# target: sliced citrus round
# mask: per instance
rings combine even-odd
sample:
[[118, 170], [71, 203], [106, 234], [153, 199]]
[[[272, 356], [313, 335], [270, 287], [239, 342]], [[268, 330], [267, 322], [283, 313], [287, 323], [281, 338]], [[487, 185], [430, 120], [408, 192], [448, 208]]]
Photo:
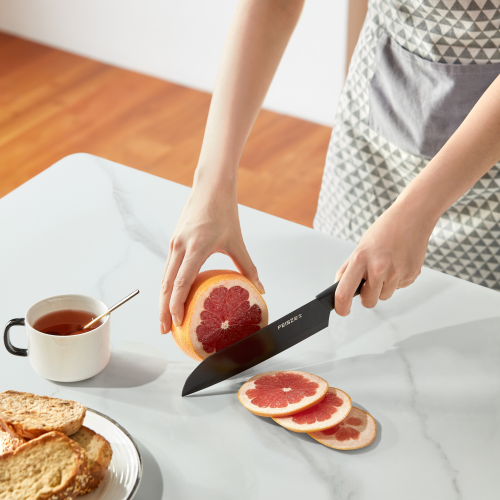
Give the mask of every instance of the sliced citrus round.
[[330, 387], [325, 396], [319, 403], [306, 409], [287, 417], [274, 417], [273, 419], [279, 424], [292, 431], [302, 433], [307, 433], [324, 430], [336, 425], [346, 418], [352, 407], [352, 402], [350, 397], [344, 392], [336, 388]]
[[266, 304], [261, 295], [249, 280], [238, 272], [227, 270], [213, 270], [201, 272], [195, 280], [185, 303], [185, 314], [182, 324], [177, 327], [172, 326], [172, 337], [181, 350], [193, 359], [200, 361], [215, 353], [256, 332], [268, 324], [268, 312]]
[[299, 371], [271, 371], [253, 377], [243, 384], [238, 393], [238, 397], [243, 406], [253, 413], [260, 416], [274, 417], [291, 415], [317, 404], [324, 398], [328, 388], [328, 383], [321, 378], [311, 374]]
[[340, 450], [351, 450], [366, 447], [374, 441], [377, 433], [377, 428], [375, 420], [371, 415], [353, 406], [350, 413], [343, 421], [331, 428], [321, 431], [309, 433], [310, 436], [322, 444], [328, 447]]

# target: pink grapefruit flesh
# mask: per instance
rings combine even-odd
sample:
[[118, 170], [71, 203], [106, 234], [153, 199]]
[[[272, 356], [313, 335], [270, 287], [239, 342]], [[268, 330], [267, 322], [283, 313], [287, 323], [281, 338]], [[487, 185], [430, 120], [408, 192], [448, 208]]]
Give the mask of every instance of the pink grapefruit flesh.
[[248, 290], [240, 286], [233, 286], [229, 288], [221, 286], [212, 289], [209, 295], [204, 302], [204, 309], [200, 314], [201, 323], [196, 327], [196, 335], [204, 350], [208, 354], [219, 351], [260, 330], [262, 322], [262, 310], [257, 303], [250, 304]]
[[377, 427], [374, 418], [369, 414], [353, 406], [351, 411], [343, 421], [336, 425], [328, 429], [316, 432], [308, 433], [311, 437], [325, 446], [339, 450], [351, 450], [366, 447], [374, 441], [377, 433]]
[[330, 387], [321, 402], [302, 411], [286, 417], [277, 417], [273, 418], [277, 423], [292, 431], [302, 433], [307, 433], [319, 431], [330, 428], [338, 424], [347, 417], [352, 407], [352, 402], [350, 397], [344, 392], [336, 388]]
[[177, 345], [189, 356], [198, 361], [202, 360], [214, 353], [223, 349], [256, 332], [268, 323], [268, 314], [267, 307], [261, 295], [251, 282], [244, 276], [236, 272], [228, 270], [211, 270], [200, 273], [196, 278], [192, 286], [185, 303], [185, 316], [180, 326], [172, 325], [172, 336]]
[[255, 376], [248, 380], [239, 390], [238, 397], [243, 406], [256, 415], [270, 417], [280, 417], [292, 415], [319, 403], [325, 396], [328, 389], [328, 382], [314, 375], [299, 371], [272, 371]]

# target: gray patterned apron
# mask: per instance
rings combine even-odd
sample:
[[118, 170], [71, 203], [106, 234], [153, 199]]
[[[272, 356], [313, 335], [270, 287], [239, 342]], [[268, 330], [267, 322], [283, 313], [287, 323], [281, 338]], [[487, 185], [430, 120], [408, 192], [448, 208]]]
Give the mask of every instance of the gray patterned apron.
[[[330, 142], [314, 226], [317, 230], [357, 243], [368, 228], [395, 200], [400, 193], [422, 169], [452, 134], [482, 94], [500, 72], [500, 0], [370, 0], [367, 16], [349, 70], [348, 76], [341, 96]], [[425, 262], [426, 266], [500, 291], [500, 164], [497, 164], [461, 198], [442, 215], [431, 236]]]

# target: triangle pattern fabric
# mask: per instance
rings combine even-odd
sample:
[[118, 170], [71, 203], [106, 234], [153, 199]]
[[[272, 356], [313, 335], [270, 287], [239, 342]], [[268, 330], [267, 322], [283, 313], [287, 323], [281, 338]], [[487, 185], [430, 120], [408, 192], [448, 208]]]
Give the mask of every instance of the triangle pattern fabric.
[[[374, 74], [377, 42], [383, 33], [387, 33], [399, 45], [426, 60], [446, 64], [487, 64], [500, 62], [500, 0], [370, 0], [367, 17], [351, 62], [347, 79], [340, 98], [328, 151], [314, 227], [323, 232], [357, 243], [366, 231], [386, 209], [391, 206], [401, 192], [427, 164], [428, 160], [398, 149], [369, 126], [370, 107], [369, 102], [370, 82]], [[481, 285], [500, 290], [500, 164], [497, 164], [440, 218], [431, 236], [424, 265], [437, 270]]]

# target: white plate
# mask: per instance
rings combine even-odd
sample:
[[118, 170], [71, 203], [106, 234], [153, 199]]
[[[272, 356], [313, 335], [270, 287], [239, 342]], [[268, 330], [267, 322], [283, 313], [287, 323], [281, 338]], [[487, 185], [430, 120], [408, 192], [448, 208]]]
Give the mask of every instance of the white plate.
[[142, 460], [137, 446], [126, 430], [109, 417], [94, 410], [87, 409], [84, 425], [107, 439], [111, 445], [113, 454], [110, 466], [98, 488], [93, 492], [80, 498], [87, 500], [130, 500], [136, 495], [142, 476]]

